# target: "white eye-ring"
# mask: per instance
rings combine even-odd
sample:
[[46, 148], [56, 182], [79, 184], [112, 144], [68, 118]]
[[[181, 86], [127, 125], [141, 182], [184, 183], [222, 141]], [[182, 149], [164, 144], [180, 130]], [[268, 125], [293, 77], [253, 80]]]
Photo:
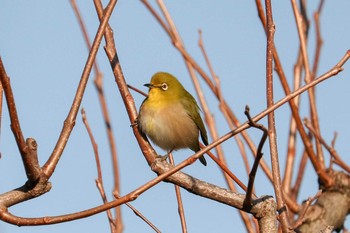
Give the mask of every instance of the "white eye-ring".
[[168, 87], [167, 83], [162, 83], [161, 88], [161, 89], [165, 91], [169, 88]]

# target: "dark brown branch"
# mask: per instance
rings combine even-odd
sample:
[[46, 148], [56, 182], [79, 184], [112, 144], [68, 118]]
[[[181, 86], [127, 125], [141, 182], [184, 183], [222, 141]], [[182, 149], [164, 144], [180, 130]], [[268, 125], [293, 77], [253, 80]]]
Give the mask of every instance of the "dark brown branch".
[[263, 135], [260, 140], [257, 150], [257, 154], [256, 154], [253, 166], [249, 175], [249, 179], [248, 184], [245, 201], [244, 202], [244, 206], [249, 209], [251, 207], [252, 203], [252, 198], [254, 183], [255, 178], [256, 174], [259, 164], [260, 161], [263, 156], [262, 150], [268, 135], [268, 131], [262, 124], [258, 124], [251, 119], [249, 107], [247, 104], [244, 114], [247, 116], [250, 126], [259, 129], [263, 131]]

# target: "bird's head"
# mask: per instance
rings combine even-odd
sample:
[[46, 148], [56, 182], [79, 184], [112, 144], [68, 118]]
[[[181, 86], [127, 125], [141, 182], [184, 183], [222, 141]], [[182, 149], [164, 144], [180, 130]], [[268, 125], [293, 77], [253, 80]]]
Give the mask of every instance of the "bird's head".
[[150, 83], [143, 85], [149, 88], [149, 98], [157, 98], [160, 100], [169, 100], [178, 98], [182, 98], [180, 97], [186, 94], [183, 94], [186, 92], [184, 88], [180, 82], [172, 75], [168, 73], [164, 72], [158, 72], [152, 76]]

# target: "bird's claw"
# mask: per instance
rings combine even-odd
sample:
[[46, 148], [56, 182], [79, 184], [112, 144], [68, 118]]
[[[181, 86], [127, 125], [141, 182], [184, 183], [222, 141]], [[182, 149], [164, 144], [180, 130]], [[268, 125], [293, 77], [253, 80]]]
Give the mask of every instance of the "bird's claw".
[[157, 158], [161, 161], [166, 161], [169, 156], [169, 154], [165, 154], [167, 155], [157, 155]]

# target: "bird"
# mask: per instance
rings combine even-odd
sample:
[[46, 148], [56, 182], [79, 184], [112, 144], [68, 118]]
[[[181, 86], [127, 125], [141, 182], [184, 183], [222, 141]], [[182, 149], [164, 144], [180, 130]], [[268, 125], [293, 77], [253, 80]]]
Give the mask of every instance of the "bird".
[[[137, 122], [140, 131], [148, 137], [155, 144], [168, 152], [164, 157], [166, 159], [172, 151], [180, 149], [188, 148], [195, 152], [200, 151], [199, 137], [199, 133], [204, 144], [208, 146], [208, 139], [206, 129], [200, 114], [200, 109], [195, 99], [172, 74], [165, 72], [157, 72], [152, 77], [149, 83], [143, 85], [149, 88], [148, 95], [142, 103], [140, 107]], [[206, 159], [202, 156], [198, 159], [205, 167], [207, 164]]]

